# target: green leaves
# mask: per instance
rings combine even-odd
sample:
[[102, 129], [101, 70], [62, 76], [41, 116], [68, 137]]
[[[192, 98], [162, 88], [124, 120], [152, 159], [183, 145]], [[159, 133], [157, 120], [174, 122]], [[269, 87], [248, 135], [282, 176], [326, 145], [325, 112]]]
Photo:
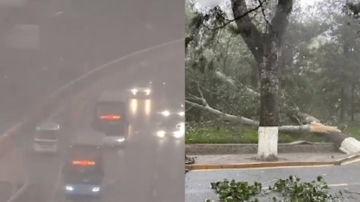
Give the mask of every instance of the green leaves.
[[[223, 181], [215, 182], [211, 183], [211, 188], [218, 194], [220, 202], [256, 202], [260, 201], [260, 197], [268, 196], [269, 200], [266, 201], [281, 202], [340, 202], [343, 197], [341, 192], [332, 196], [329, 192], [329, 188], [323, 177], [319, 176], [318, 175], [317, 179], [311, 182], [301, 182], [300, 178], [294, 176], [290, 176], [286, 179], [281, 179], [275, 182], [273, 186], [269, 186], [267, 189], [263, 189], [262, 184], [257, 182], [251, 185], [247, 182], [237, 182], [234, 180], [228, 181], [230, 180], [224, 179]], [[205, 202], [212, 202], [208, 198]]]
[[[261, 193], [262, 188], [261, 184], [256, 182], [252, 185], [249, 185], [248, 182], [237, 182], [234, 180], [228, 181], [226, 178], [225, 180], [218, 182], [211, 183], [211, 188], [215, 190], [215, 191], [219, 196], [220, 200], [226, 202], [233, 202], [237, 201], [241, 202], [244, 201], [248, 201], [255, 196]], [[256, 199], [252, 200], [251, 201], [251, 202], [255, 202], [258, 200]]]

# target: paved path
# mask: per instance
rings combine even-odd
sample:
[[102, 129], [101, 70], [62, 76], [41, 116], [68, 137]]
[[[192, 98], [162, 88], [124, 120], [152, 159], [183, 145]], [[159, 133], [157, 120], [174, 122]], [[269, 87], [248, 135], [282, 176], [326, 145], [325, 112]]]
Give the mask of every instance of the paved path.
[[[195, 157], [195, 163], [198, 164], [232, 164], [253, 163], [258, 163], [262, 161], [256, 160], [256, 154], [231, 154], [229, 155], [187, 155], [190, 157]], [[342, 158], [344, 158], [349, 155], [337, 152], [332, 152], [330, 153], [297, 153], [279, 154], [279, 161], [289, 162], [298, 161], [308, 162], [325, 161], [333, 161]]]
[[[360, 167], [360, 163], [356, 163], [340, 166], [312, 167], [300, 168], [280, 168], [266, 169], [236, 170], [218, 170], [196, 171], [192, 171], [186, 174], [186, 183], [185, 188], [186, 202], [204, 201], [207, 198], [217, 199], [216, 195], [210, 188], [210, 183], [220, 181], [224, 179], [234, 179], [238, 181], [248, 181], [249, 183], [258, 182], [262, 183], [264, 186], [268, 186], [278, 179], [283, 179], [287, 178], [291, 175], [294, 175], [298, 177], [303, 181], [311, 181], [315, 180], [317, 176], [323, 176], [327, 183], [331, 185], [332, 192], [334, 193], [340, 190], [360, 193], [360, 177], [359, 173]], [[360, 201], [360, 198], [358, 194], [345, 194], [347, 199], [344, 201], [349, 201], [353, 202]], [[265, 202], [270, 200], [267, 198], [261, 198]]]

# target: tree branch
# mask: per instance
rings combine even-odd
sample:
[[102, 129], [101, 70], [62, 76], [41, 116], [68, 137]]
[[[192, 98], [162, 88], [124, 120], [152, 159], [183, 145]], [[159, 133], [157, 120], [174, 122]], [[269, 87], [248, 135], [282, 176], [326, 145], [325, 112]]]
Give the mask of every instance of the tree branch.
[[[225, 113], [211, 107], [204, 98], [194, 97], [189, 97], [191, 98], [186, 98], [186, 103], [196, 108], [198, 108], [218, 116], [223, 120], [237, 122], [254, 127], [258, 127], [259, 126], [259, 122], [241, 116], [237, 116]], [[317, 122], [312, 122], [310, 123], [305, 125], [299, 126], [287, 125], [279, 126], [279, 130], [280, 132], [291, 133], [307, 133], [305, 132], [314, 133], [320, 133], [324, 134], [337, 133], [341, 133], [341, 131], [335, 127], [331, 126], [327, 126]], [[195, 103], [194, 101], [197, 101], [201, 103], [203, 104], [201, 104]]]
[[[287, 114], [289, 118], [295, 120], [294, 122], [301, 124], [299, 125], [305, 124], [316, 123], [320, 123], [320, 120], [304, 112], [301, 112], [296, 106], [295, 108], [287, 109], [288, 113]], [[217, 78], [221, 80], [225, 83], [234, 87], [236, 87], [236, 82], [231, 78], [222, 73], [222, 72], [218, 70], [214, 72], [216, 77]], [[254, 90], [250, 88], [245, 86], [246, 91], [250, 94], [256, 96], [260, 96], [259, 92], [257, 92]]]
[[264, 1], [258, 0], [259, 4], [258, 6], [257, 4], [257, 6], [253, 8], [248, 10], [240, 15], [236, 16], [233, 17], [235, 18], [230, 20], [226, 20], [226, 22], [222, 25], [211, 29], [211, 30], [215, 30], [224, 28], [225, 27], [231, 23], [236, 21], [247, 16], [251, 13], [256, 11], [261, 8], [262, 8], [263, 4], [267, 1], [265, 0]]
[[[221, 80], [225, 83], [226, 83], [231, 86], [236, 87], [236, 82], [231, 78], [222, 73], [220, 70], [216, 70], [215, 73], [215, 77]], [[255, 96], [260, 96], [260, 94], [251, 88], [246, 86], [244, 86], [244, 87], [248, 93], [249, 93]]]
[[[209, 106], [205, 99], [204, 98], [200, 98], [196, 97], [198, 98], [186, 98], [185, 102], [190, 105], [197, 108], [204, 110], [216, 115], [220, 116], [222, 120], [229, 121], [233, 121], [238, 122], [243, 124], [257, 127], [259, 124], [258, 122], [244, 117], [240, 117], [224, 113]], [[203, 104], [200, 104], [190, 101], [190, 99], [199, 101], [199, 102]]]
[[[253, 55], [258, 64], [260, 64], [262, 60], [262, 55], [261, 53], [263, 52], [262, 43], [263, 34], [259, 31], [253, 23], [249, 15], [248, 14], [248, 9], [245, 0], [231, 0], [232, 8], [236, 24], [244, 41]], [[254, 7], [258, 9], [261, 8], [266, 1], [261, 1], [263, 2], [256, 7]]]
[[293, 6], [293, 0], [279, 0], [277, 5], [276, 8], [276, 12], [274, 17], [271, 21], [271, 25], [270, 30], [271, 30], [271, 34], [276, 35], [276, 38], [281, 39], [282, 39], [289, 22], [289, 14], [291, 13]]

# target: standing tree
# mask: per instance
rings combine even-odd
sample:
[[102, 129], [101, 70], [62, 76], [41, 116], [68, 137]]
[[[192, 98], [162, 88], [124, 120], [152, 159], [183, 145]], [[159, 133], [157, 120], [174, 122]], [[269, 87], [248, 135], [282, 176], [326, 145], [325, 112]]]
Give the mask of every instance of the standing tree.
[[[231, 22], [235, 22], [236, 26], [232, 28], [234, 32], [240, 35], [255, 59], [257, 67], [257, 71], [260, 79], [260, 120], [258, 132], [259, 137], [258, 148], [258, 157], [263, 160], [277, 160], [278, 131], [279, 119], [278, 111], [280, 66], [282, 49], [284, 37], [289, 21], [288, 19], [293, 7], [293, 0], [279, 0], [275, 7], [275, 11], [272, 19], [268, 20], [269, 15], [265, 15], [265, 0], [258, 0], [259, 4], [252, 9], [248, 9], [247, 0], [231, 0], [231, 8], [234, 20], [225, 19], [224, 14], [218, 5], [209, 12], [213, 18], [209, 18], [209, 14], [205, 14], [202, 20], [215, 19], [214, 23], [221, 26], [211, 28], [214, 32], [230, 24]], [[259, 9], [261, 9], [265, 22], [265, 28], [262, 32], [259, 27], [254, 24], [259, 20], [256, 18], [252, 18], [249, 14]], [[267, 6], [271, 6], [269, 3]]]
[[[265, 32], [260, 32], [258, 28], [254, 25], [249, 15], [244, 16], [248, 10], [245, 0], [232, 0], [232, 9], [236, 24], [240, 34], [254, 57], [257, 64], [260, 78], [260, 120], [258, 132], [259, 137], [258, 148], [258, 157], [264, 160], [277, 160], [278, 129], [279, 121], [278, 115], [279, 83], [281, 54], [282, 50], [283, 40], [288, 24], [288, 17], [292, 10], [293, 4], [293, 0], [279, 0], [276, 6], [276, 11], [274, 17], [269, 21], [266, 20], [266, 25]], [[265, 19], [267, 16], [263, 15]]]
[[[247, 6], [244, 1], [239, 1], [232, 0], [228, 10], [234, 17], [230, 21], [226, 10], [221, 5], [203, 12], [197, 8], [187, 30], [186, 44], [186, 76], [187, 80], [186, 101], [188, 108], [193, 113], [186, 115], [200, 121], [199, 110], [203, 110], [205, 113], [215, 115], [219, 120], [238, 123], [259, 128], [259, 157], [265, 160], [275, 160], [277, 155], [277, 131], [287, 133], [315, 133], [323, 135], [331, 141], [342, 151], [348, 154], [360, 152], [360, 142], [333, 126], [323, 125], [320, 120], [299, 110], [304, 109], [328, 121], [337, 106], [338, 99], [329, 100], [330, 97], [334, 97], [334, 92], [325, 92], [330, 77], [329, 58], [337, 64], [341, 61], [333, 58], [330, 53], [336, 53], [332, 50], [320, 51], [331, 44], [339, 48], [333, 39], [325, 41], [311, 39], [324, 32], [335, 34], [336, 30], [342, 33], [340, 29], [329, 29], [330, 22], [335, 28], [339, 27], [333, 20], [326, 17], [304, 24], [304, 18], [292, 15], [298, 26], [287, 33], [288, 18], [292, 12], [293, 2], [277, 1], [270, 1], [277, 4], [268, 5], [263, 1], [256, 1], [258, 5], [250, 5], [251, 0]], [[345, 3], [339, 0], [336, 4], [332, 3], [318, 5], [323, 13], [342, 7]], [[309, 95], [314, 101], [323, 99], [327, 100], [321, 104], [308, 104]], [[262, 112], [257, 113], [257, 100], [261, 100]], [[278, 125], [289, 123], [284, 121], [284, 117], [288, 117], [294, 125]], [[280, 113], [282, 119], [278, 118], [278, 99], [281, 104]], [[278, 96], [280, 78], [282, 85], [280, 100]], [[249, 51], [254, 62], [249, 63], [247, 59]], [[253, 75], [257, 75], [259, 79], [252, 82]], [[268, 8], [270, 8], [272, 16], [269, 20]], [[261, 90], [256, 86], [258, 80], [261, 85]], [[287, 36], [285, 44], [283, 44], [285, 32]], [[306, 84], [311, 80], [315, 79], [313, 83]], [[260, 116], [260, 124], [256, 119]], [[228, 31], [221, 28], [228, 27]], [[337, 15], [341, 14], [337, 9]], [[298, 85], [301, 79], [302, 85]], [[323, 77], [327, 78], [326, 83]], [[251, 68], [251, 73], [247, 70]], [[247, 50], [242, 49], [246, 46]]]

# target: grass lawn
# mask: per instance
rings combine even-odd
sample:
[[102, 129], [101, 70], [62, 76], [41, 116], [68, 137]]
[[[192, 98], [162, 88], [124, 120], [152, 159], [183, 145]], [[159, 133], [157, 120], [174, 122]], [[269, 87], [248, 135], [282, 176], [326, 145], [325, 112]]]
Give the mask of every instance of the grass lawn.
[[[257, 130], [253, 128], [244, 127], [241, 132], [235, 132], [228, 128], [224, 127], [209, 127], [205, 128], [197, 128], [186, 131], [185, 142], [187, 144], [210, 144], [243, 143], [257, 143], [258, 139]], [[287, 143], [299, 140], [304, 140], [314, 142], [326, 142], [328, 141], [319, 135], [309, 134], [299, 134], [301, 135], [293, 134], [287, 134], [279, 133], [279, 143]], [[355, 138], [360, 140], [360, 121], [357, 123], [350, 123], [345, 131], [346, 133], [350, 133]]]

